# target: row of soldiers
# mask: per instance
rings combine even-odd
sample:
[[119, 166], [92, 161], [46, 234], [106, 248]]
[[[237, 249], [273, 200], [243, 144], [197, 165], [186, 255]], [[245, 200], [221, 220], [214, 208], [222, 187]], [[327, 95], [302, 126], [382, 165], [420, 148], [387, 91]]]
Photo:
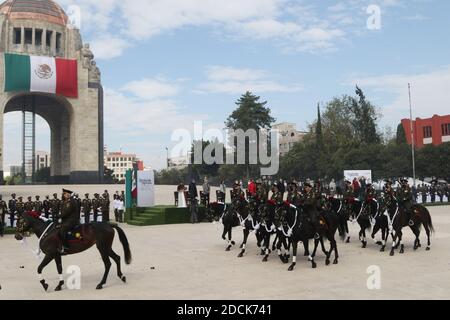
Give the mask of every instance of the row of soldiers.
[[430, 196], [431, 203], [435, 203], [439, 197], [440, 203], [444, 202], [444, 197], [447, 197], [447, 201], [450, 202], [450, 188], [448, 184], [441, 184], [433, 183], [429, 186], [423, 184], [418, 186], [416, 190], [412, 190], [415, 198], [421, 197], [422, 203], [428, 203], [428, 196]]
[[[22, 196], [17, 197], [17, 194], [12, 194], [10, 199], [7, 204], [3, 199], [2, 195], [0, 195], [0, 226], [6, 225], [5, 224], [6, 215], [9, 215], [9, 224], [12, 229], [14, 227], [14, 223], [18, 216], [19, 215], [25, 212], [36, 212], [42, 214], [45, 218], [57, 221], [62, 209], [63, 200], [59, 199], [58, 194], [54, 193], [52, 199], [47, 195], [42, 202], [40, 196], [35, 196], [34, 202], [31, 196], [27, 198], [28, 201], [24, 202]], [[80, 199], [77, 194], [73, 194], [73, 199], [77, 201], [79, 211], [84, 213], [84, 223], [88, 223], [91, 222], [91, 216], [93, 216], [93, 221], [97, 223], [100, 213], [102, 216], [102, 221], [109, 221], [110, 203], [110, 196], [106, 189], [101, 197], [99, 193], [94, 194], [94, 198], [90, 200], [90, 194], [85, 194], [85, 199]]]

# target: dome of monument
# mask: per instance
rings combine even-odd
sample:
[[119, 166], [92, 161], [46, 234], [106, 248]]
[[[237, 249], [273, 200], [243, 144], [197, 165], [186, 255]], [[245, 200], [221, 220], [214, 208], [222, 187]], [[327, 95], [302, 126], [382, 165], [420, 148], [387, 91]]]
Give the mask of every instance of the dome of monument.
[[11, 20], [33, 20], [46, 22], [66, 26], [68, 19], [67, 15], [61, 7], [52, 0], [8, 0], [0, 4], [0, 13], [4, 14]]

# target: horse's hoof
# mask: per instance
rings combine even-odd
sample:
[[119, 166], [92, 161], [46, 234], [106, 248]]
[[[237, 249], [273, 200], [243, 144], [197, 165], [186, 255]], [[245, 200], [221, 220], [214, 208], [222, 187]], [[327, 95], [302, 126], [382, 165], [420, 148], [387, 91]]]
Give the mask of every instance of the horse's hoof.
[[231, 243], [232, 246], [235, 246], [236, 243], [233, 241]]
[[350, 243], [350, 239], [349, 237], [346, 241], [347, 245], [348, 244]]
[[309, 257], [310, 255], [310, 253], [309, 252], [305, 252], [304, 255], [304, 257]]
[[333, 261], [333, 264], [336, 265], [338, 264], [338, 260], [337, 259]]
[[228, 252], [231, 250], [231, 246], [227, 247], [225, 251]]
[[241, 244], [240, 247], [240, 249], [243, 249], [243, 244]]
[[56, 292], [62, 291], [62, 286], [63, 288], [64, 283], [62, 280], [55, 289]]
[[40, 282], [44, 290], [47, 292], [47, 291], [49, 287], [49, 285], [43, 280], [41, 281]]
[[242, 258], [244, 256], [244, 252], [241, 252], [238, 256], [238, 258]]
[[326, 266], [329, 266], [331, 263], [331, 261], [327, 259], [326, 262]]
[[427, 246], [426, 251], [430, 251], [431, 249], [432, 248], [428, 247]]
[[122, 275], [121, 280], [123, 283], [126, 283], [126, 278], [127, 277], [123, 276]]
[[261, 250], [261, 251], [260, 255], [263, 256], [265, 255], [265, 250]]
[[398, 252], [401, 254], [404, 254], [405, 251], [402, 249]]
[[294, 263], [289, 267], [288, 271], [293, 271], [295, 267], [296, 264]]
[[268, 261], [268, 257], [263, 257], [265, 258], [261, 261], [263, 262], [267, 262]]
[[312, 262], [312, 268], [315, 269], [317, 268], [317, 264], [314, 262]]
[[367, 246], [367, 242], [363, 242], [362, 247], [364, 250]]
[[391, 257], [395, 255], [394, 251], [391, 251], [390, 254]]
[[384, 247], [380, 249], [380, 252], [385, 252], [385, 248]]
[[382, 242], [381, 241], [377, 241], [376, 244], [377, 245], [381, 246], [382, 244]]
[[103, 289], [103, 285], [101, 285], [99, 284], [96, 288], [96, 290], [102, 290]]

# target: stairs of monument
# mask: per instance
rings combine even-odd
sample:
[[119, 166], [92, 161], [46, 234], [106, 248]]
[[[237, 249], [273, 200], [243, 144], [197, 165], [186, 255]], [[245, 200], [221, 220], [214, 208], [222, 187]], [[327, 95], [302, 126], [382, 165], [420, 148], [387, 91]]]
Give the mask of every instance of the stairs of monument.
[[[188, 209], [184, 208], [184, 209], [166, 206], [157, 206], [159, 207], [147, 208], [141, 208], [137, 209], [137, 212], [133, 212], [133, 219], [130, 219], [126, 222], [130, 225], [137, 226], [152, 226], [156, 225], [177, 224], [189, 223], [190, 219], [190, 215]], [[200, 207], [199, 211], [200, 219], [204, 214], [204, 208]]]

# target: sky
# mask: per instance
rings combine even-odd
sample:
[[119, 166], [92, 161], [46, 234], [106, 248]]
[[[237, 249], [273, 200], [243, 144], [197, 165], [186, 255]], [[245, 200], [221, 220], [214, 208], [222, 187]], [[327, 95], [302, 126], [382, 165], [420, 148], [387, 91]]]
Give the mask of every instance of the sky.
[[[236, 107], [235, 101], [248, 90], [266, 100], [277, 122], [293, 122], [302, 131], [317, 117], [317, 103], [323, 104], [335, 97], [354, 93], [355, 85], [360, 85], [369, 100], [379, 108], [381, 115], [380, 130], [390, 127], [395, 129], [401, 119], [409, 117], [408, 83], [411, 83], [414, 117], [428, 118], [435, 114], [450, 114], [450, 0], [343, 0], [339, 1], [273, 0], [99, 0], [59, 0], [58, 2], [79, 25], [84, 42], [89, 42], [102, 73], [102, 83], [105, 89], [105, 140], [108, 150], [136, 153], [148, 167], [159, 169], [166, 167], [166, 146], [172, 151], [177, 142], [172, 140], [172, 134], [179, 129], [193, 130], [194, 121], [203, 121], [203, 128], [223, 128], [226, 119]], [[20, 113], [5, 114], [5, 166], [20, 163]], [[38, 122], [37, 150], [49, 150], [50, 135], [48, 126], [41, 118]]]

